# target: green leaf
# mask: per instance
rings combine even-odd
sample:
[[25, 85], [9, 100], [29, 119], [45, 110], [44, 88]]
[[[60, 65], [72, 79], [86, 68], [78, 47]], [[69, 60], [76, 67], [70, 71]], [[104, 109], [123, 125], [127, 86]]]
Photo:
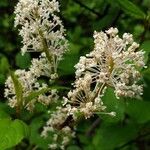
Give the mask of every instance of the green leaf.
[[144, 41], [140, 47], [141, 49], [145, 51], [144, 57], [144, 61], [147, 62], [148, 62], [150, 58], [149, 59], [150, 49], [150, 40], [146, 40], [148, 41]]
[[106, 92], [105, 93], [104, 97], [102, 97], [102, 99], [104, 103], [107, 107], [107, 111], [110, 112], [116, 112], [116, 116], [115, 117], [111, 117], [107, 115], [99, 115], [106, 121], [115, 122], [122, 121], [124, 119], [124, 115], [125, 107], [123, 99], [119, 98], [121, 99], [117, 99], [114, 93], [114, 90], [111, 88], [107, 88]]
[[25, 123], [20, 120], [15, 120], [13, 121], [9, 119], [0, 119], [0, 150], [4, 150], [8, 148], [10, 148], [16, 145], [21, 142], [22, 139], [28, 136], [29, 136], [30, 132], [29, 128], [28, 127]]
[[79, 58], [79, 54], [80, 46], [78, 45], [76, 45], [72, 43], [70, 45], [70, 51], [68, 51], [64, 57], [64, 58], [60, 63], [59, 67], [58, 68], [59, 74], [63, 75], [67, 75], [74, 74], [75, 70], [74, 65], [78, 62]]
[[146, 16], [144, 12], [137, 6], [135, 4], [128, 0], [117, 0], [114, 2], [116, 2], [120, 5], [120, 9], [121, 9], [126, 13], [135, 18], [140, 19], [145, 19], [145, 15]]
[[133, 100], [129, 100], [127, 104], [126, 111], [129, 116], [135, 121], [139, 123], [145, 123], [150, 121], [150, 102], [148, 101]]
[[11, 77], [14, 84], [15, 92], [17, 100], [18, 106], [21, 107], [22, 106], [23, 92], [23, 88], [21, 84], [16, 75], [12, 72], [11, 73]]
[[7, 58], [2, 56], [0, 56], [0, 72], [2, 73], [6, 73], [9, 69], [9, 63]]
[[49, 88], [44, 88], [42, 89], [37, 91], [33, 91], [28, 94], [29, 95], [24, 98], [26, 102], [27, 101], [28, 102], [34, 99], [40, 95], [46, 93], [52, 89]]
[[20, 135], [22, 132], [22, 136], [20, 137], [29, 137], [30, 136], [30, 132], [29, 127], [22, 121], [17, 119], [13, 121], [12, 126], [12, 127], [17, 129], [20, 130]]
[[31, 144], [35, 144], [36, 145], [43, 150], [47, 150], [48, 146], [48, 144], [50, 144], [51, 140], [50, 142], [50, 138], [52, 138], [50, 135], [50, 137], [45, 139], [42, 137], [41, 136], [41, 132], [42, 130], [40, 129], [43, 129], [44, 124], [45, 126], [44, 115], [41, 115], [33, 119], [30, 125], [31, 132], [30, 137], [29, 139]]
[[99, 150], [99, 147], [102, 150], [113, 150], [118, 147], [137, 137], [138, 128], [137, 126], [133, 124], [129, 124], [124, 126], [125, 125], [120, 125], [102, 124], [100, 129], [98, 129], [94, 138], [93, 139], [93, 144], [95, 148], [95, 150]]
[[29, 53], [25, 53], [23, 56], [21, 53], [19, 53], [17, 54], [15, 60], [16, 58], [16, 64], [19, 68], [24, 69], [28, 68], [30, 65], [31, 61], [31, 57]]
[[144, 41], [141, 46], [142, 49], [147, 52], [150, 52], [150, 40], [146, 40], [148, 41]]

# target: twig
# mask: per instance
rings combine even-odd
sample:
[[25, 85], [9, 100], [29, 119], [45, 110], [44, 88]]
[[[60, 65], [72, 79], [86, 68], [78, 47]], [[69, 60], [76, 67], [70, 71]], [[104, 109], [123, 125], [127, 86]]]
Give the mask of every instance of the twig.
[[97, 118], [94, 122], [86, 133], [86, 136], [90, 137], [94, 131], [96, 127], [100, 124], [100, 118]]
[[112, 21], [111, 26], [115, 26], [117, 21], [118, 21], [120, 16], [121, 16], [122, 12], [123, 11], [119, 10], [117, 15], [116, 15]]
[[87, 6], [78, 0], [73, 0], [74, 2], [78, 4], [82, 7], [86, 9], [94, 14], [100, 18], [104, 17], [105, 13], [108, 8], [107, 6], [106, 9], [105, 9], [103, 14], [101, 14], [93, 9]]

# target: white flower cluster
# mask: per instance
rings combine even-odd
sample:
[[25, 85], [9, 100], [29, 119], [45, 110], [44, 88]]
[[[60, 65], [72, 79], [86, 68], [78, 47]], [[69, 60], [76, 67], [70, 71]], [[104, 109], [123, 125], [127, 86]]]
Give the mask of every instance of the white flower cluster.
[[[27, 101], [29, 100], [25, 98], [27, 97], [33, 92], [37, 92], [48, 87], [48, 85], [44, 83], [41, 86], [40, 83], [38, 81], [38, 74], [34, 74], [34, 72], [30, 71], [20, 70], [16, 70], [15, 72], [15, 76], [17, 77], [20, 84], [21, 84], [22, 92], [22, 103], [21, 105], [29, 110], [29, 111], [33, 111], [34, 106], [36, 102], [39, 102], [45, 105], [49, 105], [52, 102], [56, 101], [58, 98], [57, 92], [54, 88], [54, 90], [50, 90], [46, 92], [47, 94], [48, 95], [42, 94], [39, 95], [33, 99], [31, 100], [33, 101]], [[7, 98], [9, 102], [8, 101], [9, 106], [13, 108], [18, 106], [19, 105], [17, 100], [17, 96], [14, 83], [11, 76], [9, 76], [5, 83], [5, 90], [4, 94], [6, 98]], [[35, 69], [38, 70], [38, 68]]]
[[[83, 118], [87, 119], [91, 117], [95, 114], [106, 114], [111, 116], [115, 116], [115, 112], [107, 112], [104, 104], [102, 98], [107, 87], [113, 87], [117, 98], [121, 96], [132, 97], [137, 97], [141, 95], [143, 90], [143, 86], [138, 84], [141, 78], [139, 70], [145, 67], [144, 58], [144, 52], [140, 50], [138, 52], [139, 44], [133, 41], [132, 35], [128, 33], [124, 33], [122, 37], [118, 37], [118, 28], [111, 28], [104, 32], [94, 32], [94, 50], [85, 56], [80, 57], [79, 63], [75, 65], [76, 71], [76, 78], [73, 90], [69, 91], [67, 97], [65, 97], [62, 105], [58, 107], [56, 105], [56, 110], [51, 113], [50, 118], [45, 126], [41, 135], [46, 138], [51, 131], [52, 139], [51, 143], [49, 146], [50, 149], [64, 149], [69, 142], [75, 135], [74, 128], [75, 130], [75, 123], [78, 119]], [[55, 0], [19, 0], [19, 1], [15, 9], [15, 26], [20, 26], [20, 31], [19, 33], [23, 39], [22, 53], [29, 51], [41, 52], [40, 58], [34, 58], [28, 71], [24, 70], [18, 70], [14, 73], [17, 80], [21, 86], [21, 105], [31, 111], [32, 111], [37, 101], [45, 105], [47, 105], [58, 100], [57, 89], [49, 90], [41, 94], [37, 94], [40, 90], [48, 89], [48, 85], [44, 83], [42, 84], [39, 83], [39, 78], [43, 76], [53, 80], [57, 77], [57, 71], [58, 61], [61, 60], [64, 53], [67, 49], [68, 44], [65, 38], [65, 30], [60, 19], [57, 15], [59, 11], [59, 3]], [[12, 76], [9, 76], [5, 84], [5, 96], [9, 101], [10, 107], [18, 107], [18, 99], [15, 84]], [[30, 100], [28, 100], [30, 93], [33, 98], [32, 92], [36, 92], [37, 96]]]
[[[57, 107], [57, 110], [52, 113], [49, 120], [47, 122], [46, 126], [45, 126], [41, 135], [41, 136], [46, 138], [47, 137], [49, 132], [54, 135], [53, 136], [52, 139], [51, 144], [49, 144], [49, 148], [52, 149], [65, 149], [65, 147], [70, 141], [74, 136], [75, 138], [75, 133], [70, 127], [68, 123], [68, 121], [66, 125], [65, 123], [66, 119], [67, 121], [68, 116], [68, 110], [67, 108]], [[72, 117], [70, 120], [71, 121]]]
[[145, 67], [144, 58], [144, 52], [140, 50], [138, 51], [139, 46], [140, 45], [133, 41], [132, 35], [128, 33], [124, 33], [122, 38], [119, 37], [117, 33], [118, 33], [118, 29], [116, 28], [111, 28], [105, 32], [94, 32], [94, 41], [95, 45], [94, 50], [90, 53], [85, 56], [87, 57], [81, 57], [79, 63], [75, 66], [77, 70], [76, 73], [77, 78], [79, 78], [86, 74], [89, 74], [91, 81], [100, 84], [105, 84], [105, 86], [109, 86], [114, 88], [115, 89], [115, 93], [118, 99], [121, 96], [134, 97], [139, 96], [141, 95], [143, 90], [142, 85], [138, 85], [138, 81], [142, 78], [141, 77], [139, 70]]
[[53, 66], [56, 72], [57, 65], [57, 61], [61, 59], [63, 54], [67, 49], [67, 42], [65, 38], [65, 30], [60, 19], [57, 15], [59, 11], [59, 5], [57, 1], [55, 0], [20, 0], [15, 8], [15, 16], [16, 14], [15, 21], [15, 26], [21, 26], [20, 33], [23, 39], [22, 44], [23, 42], [22, 53], [24, 53], [27, 51], [39, 51], [43, 52], [47, 55], [48, 59], [52, 64], [53, 61]]
[[[57, 15], [59, 11], [59, 3], [55, 0], [20, 0], [15, 8], [15, 27], [18, 26], [20, 27], [19, 33], [22, 37], [22, 42], [23, 46], [21, 50], [23, 55], [26, 51], [30, 52], [34, 51], [37, 52], [41, 52], [40, 58], [34, 58], [32, 59], [30, 68], [27, 70], [16, 70], [13, 75], [9, 76], [5, 84], [5, 96], [8, 100], [9, 107], [16, 108], [16, 113], [21, 113], [22, 108], [25, 108], [30, 111], [33, 111], [36, 103], [39, 102], [45, 105], [48, 105], [52, 102], [57, 102], [59, 97], [56, 89], [50, 89], [48, 84], [38, 82], [40, 77], [47, 77], [51, 82], [57, 78], [57, 73], [58, 61], [60, 61], [68, 46], [67, 40], [65, 38], [65, 30], [61, 20]], [[56, 112], [53, 113], [44, 130], [42, 134], [46, 136], [48, 130], [53, 131], [53, 135], [54, 134], [52, 143], [48, 146], [52, 149], [57, 148], [65, 149], [63, 148], [68, 144], [70, 140], [74, 135], [74, 133], [69, 126], [62, 127], [60, 131], [60, 135], [55, 133], [59, 130], [55, 130], [60, 127], [67, 117], [65, 112], [69, 110], [65, 109], [67, 108], [61, 109], [58, 107]], [[59, 142], [61, 138], [61, 142], [58, 146], [58, 140]], [[16, 89], [16, 85], [19, 89]], [[19, 92], [19, 99], [18, 96], [18, 91]]]
[[[64, 105], [69, 108], [69, 113], [74, 116], [72, 118], [77, 119], [78, 114], [81, 113], [87, 118], [91, 117], [94, 114], [98, 112], [100, 113], [104, 113], [106, 106], [103, 105], [101, 98], [104, 94], [106, 87], [113, 87], [117, 98], [121, 96], [132, 97], [137, 97], [141, 95], [143, 90], [142, 85], [139, 85], [138, 82], [141, 77], [139, 70], [145, 67], [144, 58], [144, 52], [140, 50], [141, 51], [137, 51], [139, 46], [140, 45], [133, 41], [132, 35], [128, 33], [123, 34], [123, 36], [121, 39], [117, 34], [119, 29], [115, 28], [111, 28], [105, 32], [94, 32], [94, 41], [95, 45], [93, 51], [86, 55], [86, 57], [82, 56], [79, 62], [76, 66], [75, 64], [76, 72], [76, 80], [74, 84], [75, 89], [70, 91], [68, 94], [68, 98], [64, 98]], [[115, 115], [115, 112], [107, 113], [104, 114]]]
[[[34, 105], [37, 101], [47, 105], [52, 101], [55, 101], [58, 97], [56, 90], [51, 90], [45, 94], [38, 95], [37, 99], [28, 102], [24, 99], [32, 92], [37, 92], [48, 87], [48, 85], [44, 84], [40, 85], [38, 81], [39, 77], [44, 76], [48, 77], [51, 81], [57, 78], [57, 68], [58, 62], [62, 57], [63, 53], [67, 50], [67, 42], [65, 38], [65, 30], [59, 17], [55, 14], [59, 12], [59, 3], [55, 0], [20, 0], [15, 8], [15, 26], [20, 26], [20, 32], [19, 32], [23, 39], [22, 44], [23, 42], [22, 53], [24, 53], [27, 51], [38, 51], [42, 54], [37, 58], [33, 58], [31, 65], [28, 71], [24, 70], [17, 70], [15, 73], [22, 87], [22, 105], [28, 109], [33, 110]], [[8, 78], [5, 84], [6, 88], [5, 89], [5, 96], [9, 101], [9, 105], [12, 107], [17, 107], [18, 103], [17, 100], [17, 96], [14, 83], [11, 77]]]

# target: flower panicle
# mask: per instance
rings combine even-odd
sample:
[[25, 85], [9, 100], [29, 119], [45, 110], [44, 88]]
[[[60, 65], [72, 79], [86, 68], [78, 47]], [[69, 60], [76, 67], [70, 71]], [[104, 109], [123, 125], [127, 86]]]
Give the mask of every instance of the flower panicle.
[[77, 119], [78, 112], [82, 113], [85, 118], [89, 118], [96, 113], [107, 114], [114, 116], [115, 112], [109, 113], [106, 112], [106, 107], [103, 103], [102, 98], [105, 94], [105, 90], [109, 87], [113, 88], [116, 98], [125, 97], [140, 97], [143, 92], [143, 85], [138, 84], [141, 78], [140, 70], [146, 67], [144, 60], [144, 52], [141, 50], [139, 50], [139, 44], [134, 42], [132, 34], [128, 33], [124, 33], [122, 37], [123, 38], [119, 37], [117, 28], [112, 28], [112, 27], [104, 32], [99, 32], [95, 31], [93, 36], [94, 38], [94, 49], [90, 53], [85, 56], [81, 56], [79, 62], [75, 65], [76, 71], [76, 80], [74, 84], [74, 90], [72, 90], [68, 93], [68, 97], [64, 99], [64, 104], [68, 107], [69, 105], [69, 111], [73, 118]]
[[[99, 32], [95, 31], [93, 35], [94, 41], [94, 47], [92, 51], [85, 56], [81, 56], [79, 62], [75, 65], [76, 71], [75, 81], [73, 85], [73, 90], [70, 90], [64, 100], [62, 105], [57, 107], [50, 115], [50, 117], [40, 136], [47, 137], [49, 132], [51, 132], [52, 138], [52, 143], [48, 145], [50, 149], [64, 149], [71, 139], [75, 137], [75, 123], [82, 118], [83, 119], [87, 119], [96, 114], [103, 115], [108, 115], [113, 117], [117, 114], [114, 112], [107, 112], [107, 107], [103, 101], [103, 97], [107, 88], [113, 88], [116, 98], [125, 97], [140, 97], [143, 93], [143, 85], [139, 84], [141, 77], [140, 70], [145, 67], [144, 56], [144, 52], [139, 49], [139, 44], [134, 41], [131, 33], [125, 33], [120, 37], [119, 37], [117, 28], [112, 27], [104, 32], [103, 31]], [[37, 81], [41, 76], [48, 77], [52, 81], [57, 78], [57, 71], [58, 63], [62, 58], [68, 47], [68, 43], [65, 37], [65, 30], [61, 20], [57, 14], [59, 11], [59, 3], [55, 0], [19, 0], [19, 1], [15, 8], [15, 27], [19, 26], [19, 33], [22, 38], [22, 42], [23, 46], [21, 50], [23, 54], [27, 52], [41, 52], [40, 57], [32, 60], [30, 68], [27, 70], [16, 70], [15, 73], [22, 88], [22, 105], [29, 110], [32, 111], [36, 102], [38, 102], [47, 105], [58, 100], [59, 97], [56, 89], [52, 89], [45, 94], [41, 94], [31, 101], [26, 102], [25, 98], [33, 91], [38, 91], [48, 87], [49, 85], [45, 83], [41, 84]], [[5, 96], [9, 101], [9, 105], [12, 107], [17, 107], [17, 98], [14, 84], [12, 78], [8, 77], [5, 84]]]
[[23, 46], [21, 50], [23, 54], [28, 51], [29, 52], [44, 52], [49, 61], [49, 62], [53, 64], [54, 72], [56, 72], [57, 71], [58, 61], [62, 59], [63, 54], [65, 53], [68, 48], [68, 43], [65, 37], [65, 30], [61, 20], [58, 16], [57, 14], [60, 10], [59, 9], [59, 3], [55, 0], [19, 0], [19, 1], [15, 8], [15, 27], [18, 26], [19, 28], [19, 33], [22, 38], [22, 42]]

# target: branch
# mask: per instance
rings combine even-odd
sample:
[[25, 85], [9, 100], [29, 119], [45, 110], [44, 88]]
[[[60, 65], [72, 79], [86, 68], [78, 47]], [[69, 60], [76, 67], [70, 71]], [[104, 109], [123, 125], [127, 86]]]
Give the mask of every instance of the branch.
[[97, 118], [91, 126], [86, 133], [86, 136], [90, 137], [95, 129], [100, 123], [100, 118]]
[[106, 12], [107, 12], [108, 8], [107, 6], [106, 8], [103, 13], [104, 14], [101, 14], [93, 9], [91, 8], [90, 8], [84, 4], [82, 3], [78, 0], [73, 0], [75, 3], [86, 9], [94, 14], [100, 18], [104, 17]]

